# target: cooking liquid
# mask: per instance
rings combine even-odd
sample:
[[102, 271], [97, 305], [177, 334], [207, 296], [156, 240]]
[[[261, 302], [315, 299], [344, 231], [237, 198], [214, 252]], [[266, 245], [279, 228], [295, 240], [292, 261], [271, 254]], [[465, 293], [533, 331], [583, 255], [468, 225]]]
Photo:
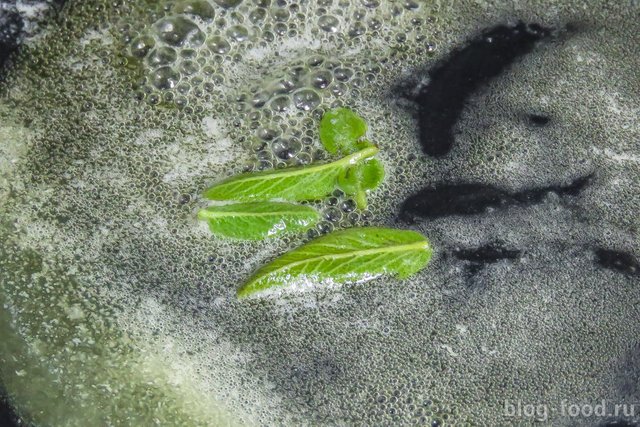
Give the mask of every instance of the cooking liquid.
[[[57, 18], [26, 42], [13, 64], [5, 68], [0, 105], [0, 303], [0, 376], [21, 415], [41, 425], [463, 425], [533, 422], [534, 417], [511, 418], [508, 402], [559, 406], [561, 402], [640, 401], [640, 390], [627, 373], [638, 373], [639, 275], [598, 265], [596, 248], [622, 251], [638, 259], [640, 184], [638, 6], [632, 3], [516, 2], [446, 4], [439, 2], [357, 0], [304, 2], [257, 1], [123, 2], [93, 1], [69, 2]], [[353, 109], [369, 123], [368, 139], [379, 145], [387, 179], [371, 196], [368, 211], [354, 210], [353, 202], [340, 194], [313, 203], [326, 218], [308, 234], [258, 242], [216, 240], [196, 218], [203, 190], [216, 181], [243, 171], [277, 168], [331, 160], [318, 141], [318, 124], [324, 110], [342, 105]], [[307, 290], [238, 303], [234, 293], [256, 268], [321, 233], [369, 224], [418, 230], [431, 239], [436, 253], [428, 268], [408, 280], [378, 279], [368, 283]], [[473, 94], [456, 125], [455, 143], [449, 155], [437, 159], [422, 153], [410, 90], [429, 83], [428, 70], [485, 28], [519, 19], [553, 28], [556, 33]], [[397, 220], [401, 203], [424, 186], [476, 182], [516, 192], [529, 188], [566, 184], [591, 173], [595, 178], [577, 197], [548, 193], [539, 204], [510, 206], [469, 216], [450, 215], [408, 224]], [[520, 255], [487, 264], [458, 258], [453, 253], [497, 242]], [[564, 425], [573, 420], [550, 412], [547, 419]], [[530, 116], [549, 117], [543, 126]]]

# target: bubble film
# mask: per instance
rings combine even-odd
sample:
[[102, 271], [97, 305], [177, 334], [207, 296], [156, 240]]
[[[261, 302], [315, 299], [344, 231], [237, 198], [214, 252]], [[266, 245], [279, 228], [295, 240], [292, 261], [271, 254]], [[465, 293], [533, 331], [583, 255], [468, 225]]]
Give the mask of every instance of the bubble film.
[[[638, 6], [632, 2], [497, 2], [351, 1], [208, 0], [140, 1], [68, 1], [55, 19], [28, 40], [2, 72], [0, 118], [0, 377], [22, 417], [39, 425], [502, 425], [535, 420], [505, 418], [505, 400], [533, 403], [640, 401], [640, 391], [627, 374], [638, 371], [639, 279], [637, 274], [640, 185]], [[319, 144], [318, 125], [324, 111], [345, 105], [368, 121], [368, 139], [378, 145], [387, 176], [363, 212], [342, 192], [312, 203], [324, 219], [306, 234], [259, 242], [232, 242], [215, 239], [194, 214], [207, 203], [199, 195], [210, 184], [234, 174], [334, 160]], [[235, 291], [260, 266], [313, 237], [344, 227], [377, 225], [418, 230], [430, 238], [436, 253], [428, 268], [408, 280], [384, 279], [238, 303]], [[487, 28], [520, 20], [552, 28], [550, 36], [471, 96], [455, 126], [455, 143], [449, 155], [437, 159], [422, 153], [412, 93], [431, 82], [428, 71]], [[480, 183], [513, 195], [534, 188], [550, 188], [533, 202], [487, 208], [475, 215], [448, 215], [406, 223], [399, 218], [403, 201], [423, 188], [443, 184]], [[547, 421], [559, 425], [593, 425], [605, 420], [572, 419], [555, 414]], [[585, 176], [593, 176], [578, 194], [552, 190]]]

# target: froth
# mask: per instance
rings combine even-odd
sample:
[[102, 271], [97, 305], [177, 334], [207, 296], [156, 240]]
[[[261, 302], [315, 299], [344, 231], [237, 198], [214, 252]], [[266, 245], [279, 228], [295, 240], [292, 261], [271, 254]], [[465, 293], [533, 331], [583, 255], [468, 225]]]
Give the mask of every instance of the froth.
[[[99, 1], [73, 3], [64, 12], [68, 25], [52, 26], [42, 42], [23, 52], [5, 78], [2, 116], [9, 119], [0, 132], [10, 144], [2, 147], [0, 280], [1, 326], [11, 333], [0, 354], [27, 354], [24, 368], [14, 361], [1, 368], [4, 382], [27, 413], [41, 423], [126, 422], [202, 425], [237, 421], [248, 424], [404, 424], [504, 424], [496, 409], [507, 399], [537, 402], [545, 389], [549, 400], [618, 396], [610, 361], [632, 350], [638, 327], [637, 277], [601, 268], [595, 263], [594, 248], [603, 247], [638, 254], [638, 106], [635, 64], [638, 43], [632, 8], [593, 5], [577, 12], [562, 2], [542, 11], [534, 4], [519, 3], [517, 11], [505, 4], [431, 7], [422, 3], [363, 1], [274, 2], [260, 1], [161, 1], [154, 10]], [[342, 192], [313, 203], [325, 217], [309, 234], [259, 242], [218, 241], [196, 222], [194, 211], [207, 203], [199, 197], [208, 184], [240, 172], [291, 166], [332, 160], [318, 142], [318, 122], [324, 111], [335, 106], [350, 106], [369, 122], [368, 138], [377, 144], [388, 176], [363, 213]], [[436, 252], [429, 268], [407, 281], [384, 279], [266, 299], [236, 302], [235, 289], [260, 266], [309, 239], [330, 230], [370, 224], [417, 229], [430, 238]], [[477, 32], [478, 25], [501, 23], [507, 16], [537, 21], [558, 29], [579, 18], [595, 22], [580, 32], [544, 43], [475, 95], [457, 124], [456, 144], [449, 157], [436, 160], [421, 153], [411, 101], [393, 88], [406, 79], [429, 84], [426, 70]], [[441, 183], [479, 182], [513, 191], [568, 182], [592, 172], [595, 180], [577, 197], [551, 193], [533, 206], [511, 206], [472, 216], [451, 216], [408, 224], [396, 221], [402, 200], [426, 185]], [[452, 256], [457, 248], [472, 249], [496, 242], [522, 255], [481, 265]], [[531, 114], [550, 117], [544, 126], [530, 121]], [[58, 414], [57, 406], [75, 409]]]

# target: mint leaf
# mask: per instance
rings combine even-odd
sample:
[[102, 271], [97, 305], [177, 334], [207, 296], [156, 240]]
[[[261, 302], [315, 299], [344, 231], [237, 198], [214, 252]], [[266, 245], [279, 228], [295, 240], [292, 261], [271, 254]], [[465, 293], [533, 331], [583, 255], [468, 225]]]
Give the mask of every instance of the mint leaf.
[[432, 249], [427, 239], [418, 232], [375, 227], [365, 227], [342, 230], [320, 237], [284, 255], [258, 270], [252, 278], [238, 290], [237, 295], [242, 298], [258, 293], [281, 288], [300, 288], [313, 283], [324, 284], [367, 281], [385, 274], [405, 278], [417, 272], [426, 266], [432, 255]]
[[353, 166], [345, 169], [339, 174], [337, 182], [340, 189], [349, 195], [354, 195], [359, 191], [360, 187], [359, 183], [358, 170], [357, 166]]
[[367, 191], [377, 188], [384, 179], [384, 169], [382, 163], [376, 159], [368, 159], [341, 172], [338, 177], [338, 187], [347, 194], [353, 197], [359, 209], [366, 209], [367, 205], [367, 201], [366, 197]]
[[327, 151], [332, 154], [340, 153], [345, 154], [349, 154], [362, 148], [362, 144], [358, 140], [364, 136], [367, 130], [367, 124], [362, 118], [348, 108], [339, 108], [328, 111], [324, 114], [320, 122], [319, 136], [321, 142]]
[[319, 219], [319, 213], [311, 207], [286, 203], [272, 202], [257, 202], [255, 203], [244, 203], [219, 206], [212, 206], [202, 209], [198, 213], [198, 218], [208, 222], [211, 232], [217, 236], [238, 239], [255, 240], [279, 235], [288, 232], [304, 231], [312, 227]]
[[281, 199], [291, 201], [298, 201], [319, 199], [331, 193], [335, 188], [338, 175], [347, 168], [375, 155], [378, 151], [377, 147], [371, 146], [331, 163], [244, 174], [229, 178], [217, 184], [205, 191], [204, 197], [213, 200], [256, 201], [274, 199]]
[[385, 175], [384, 168], [381, 162], [377, 159], [370, 159], [360, 165], [356, 166], [360, 169], [358, 173], [361, 180], [361, 187], [366, 190], [371, 190], [377, 188], [381, 184], [383, 180]]

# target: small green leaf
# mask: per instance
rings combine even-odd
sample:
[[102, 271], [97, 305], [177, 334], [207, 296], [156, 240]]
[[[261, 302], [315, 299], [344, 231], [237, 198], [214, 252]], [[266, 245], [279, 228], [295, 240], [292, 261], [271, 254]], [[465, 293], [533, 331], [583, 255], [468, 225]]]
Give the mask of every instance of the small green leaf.
[[359, 209], [366, 209], [367, 205], [366, 192], [373, 189], [377, 188], [384, 179], [384, 168], [381, 162], [376, 159], [368, 159], [341, 172], [338, 177], [338, 187], [347, 194], [354, 197], [354, 198]]
[[338, 176], [337, 184], [342, 191], [349, 195], [353, 195], [357, 193], [360, 189], [358, 172], [358, 166], [353, 166], [343, 170]]
[[272, 202], [256, 202], [254, 203], [244, 203], [219, 206], [212, 206], [202, 209], [198, 213], [198, 219], [207, 221], [211, 232], [216, 235], [229, 238], [255, 240], [279, 235], [286, 232], [296, 232], [310, 229], [319, 219], [319, 213], [311, 207], [286, 203]]
[[376, 188], [381, 184], [383, 180], [385, 175], [384, 168], [381, 162], [377, 159], [370, 159], [360, 165], [356, 166], [360, 169], [359, 173], [361, 181], [361, 188], [368, 190], [372, 190]]
[[362, 143], [358, 141], [364, 136], [367, 130], [367, 124], [362, 118], [348, 108], [338, 108], [326, 112], [321, 119], [319, 133], [321, 142], [327, 151], [332, 154], [340, 153], [345, 154], [349, 154], [362, 148]]
[[238, 290], [238, 297], [242, 298], [258, 293], [281, 288], [301, 288], [315, 283], [324, 284], [367, 281], [383, 275], [393, 275], [401, 278], [405, 278], [417, 272], [426, 266], [432, 256], [432, 249], [427, 239], [419, 233], [412, 231], [372, 227], [341, 230], [318, 238], [284, 255], [258, 270], [252, 278]]
[[257, 201], [275, 199], [281, 199], [291, 201], [313, 200], [322, 198], [331, 193], [335, 188], [338, 176], [344, 170], [373, 156], [378, 152], [378, 147], [370, 146], [334, 162], [323, 164], [244, 174], [229, 178], [217, 184], [205, 191], [204, 197], [213, 200]]

